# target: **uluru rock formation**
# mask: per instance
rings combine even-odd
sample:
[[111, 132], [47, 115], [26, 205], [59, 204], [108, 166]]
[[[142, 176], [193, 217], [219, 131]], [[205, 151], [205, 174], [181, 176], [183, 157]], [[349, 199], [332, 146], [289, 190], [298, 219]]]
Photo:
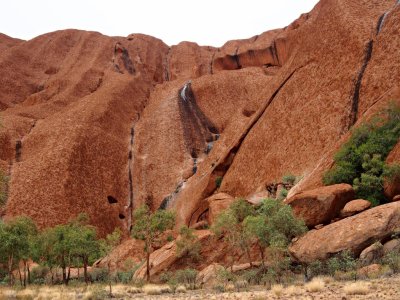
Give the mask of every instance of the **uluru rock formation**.
[[[288, 172], [304, 178], [291, 190], [291, 194], [322, 186], [321, 175], [332, 166], [334, 152], [348, 139], [350, 128], [359, 124], [392, 100], [400, 101], [400, 5], [394, 0], [357, 1], [353, 0], [321, 0], [314, 9], [283, 29], [273, 30], [245, 40], [230, 41], [220, 48], [211, 47], [185, 42], [170, 47], [158, 39], [140, 34], [133, 34], [126, 37], [108, 37], [96, 32], [65, 30], [46, 34], [25, 42], [0, 34], [0, 167], [10, 174], [7, 205], [1, 211], [7, 217], [22, 214], [29, 215], [42, 227], [63, 223], [80, 212], [87, 212], [92, 223], [104, 235], [118, 226], [128, 232], [131, 224], [131, 210], [146, 202], [153, 209], [176, 209], [178, 225], [193, 224], [208, 217], [208, 197], [219, 192], [234, 197], [245, 196], [264, 191]], [[395, 163], [398, 159], [398, 145], [388, 160]], [[399, 190], [395, 187], [386, 188], [392, 197]]]

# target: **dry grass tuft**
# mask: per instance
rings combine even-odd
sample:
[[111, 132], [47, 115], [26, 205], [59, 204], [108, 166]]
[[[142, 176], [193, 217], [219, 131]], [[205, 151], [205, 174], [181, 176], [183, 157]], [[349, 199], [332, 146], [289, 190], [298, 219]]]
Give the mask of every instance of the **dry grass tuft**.
[[323, 290], [325, 286], [325, 282], [319, 277], [314, 277], [311, 282], [307, 283], [305, 286], [306, 290], [310, 292], [319, 292]]
[[366, 282], [362, 281], [358, 281], [346, 285], [343, 289], [347, 295], [366, 295], [369, 291], [369, 284]]
[[326, 284], [330, 284], [334, 282], [336, 280], [331, 276], [318, 276], [318, 278], [319, 278]]
[[284, 289], [282, 285], [280, 284], [275, 284], [277, 285], [273, 285], [271, 289], [272, 293], [277, 297], [280, 297], [282, 294]]
[[225, 286], [224, 291], [227, 292], [231, 292], [235, 291], [235, 287], [234, 284], [230, 283], [229, 283]]
[[6, 290], [1, 290], [0, 293], [0, 300], [12, 299], [16, 297], [16, 291], [9, 289], [4, 289]]
[[27, 289], [22, 290], [17, 293], [16, 298], [20, 300], [32, 300], [36, 297], [37, 293], [37, 291], [29, 288], [25, 288]]
[[142, 289], [145, 294], [150, 295], [161, 295], [163, 292], [161, 286], [149, 284], [146, 284]]
[[299, 286], [294, 285], [290, 285], [292, 286], [287, 287], [284, 291], [286, 295], [291, 296], [295, 296], [300, 295], [302, 294], [304, 290]]
[[187, 290], [185, 286], [184, 285], [181, 285], [177, 286], [177, 287], [175, 291], [177, 293], [186, 293]]
[[137, 294], [142, 292], [142, 289], [141, 288], [129, 286], [126, 290], [127, 293], [132, 294]]

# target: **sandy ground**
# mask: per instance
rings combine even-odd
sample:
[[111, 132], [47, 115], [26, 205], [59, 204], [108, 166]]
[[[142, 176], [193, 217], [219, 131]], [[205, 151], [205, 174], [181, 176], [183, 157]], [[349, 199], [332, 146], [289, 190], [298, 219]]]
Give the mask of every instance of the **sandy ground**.
[[[113, 287], [114, 299], [207, 299], [211, 300], [228, 299], [308, 299], [312, 300], [323, 299], [338, 299], [342, 300], [353, 299], [400, 299], [400, 275], [395, 276], [365, 281], [349, 282], [340, 282], [329, 279], [317, 280], [308, 284], [300, 284], [286, 287], [276, 286], [268, 290], [264, 287], [260, 286], [250, 287], [245, 290], [239, 292], [233, 291], [221, 293], [211, 290], [200, 290], [188, 291], [180, 293], [167, 293], [168, 288], [164, 287], [164, 293], [157, 295], [147, 295], [143, 291], [158, 293], [162, 293], [162, 286], [156, 286], [140, 289], [127, 285], [117, 285]], [[42, 300], [46, 299], [58, 299], [62, 300], [67, 299], [108, 299], [106, 286], [97, 285], [93, 285], [88, 287], [65, 287], [61, 286], [47, 287], [30, 287], [24, 290], [17, 290], [4, 287], [0, 288], [0, 300], [7, 299], [23, 299], [27, 300], [32, 299]]]

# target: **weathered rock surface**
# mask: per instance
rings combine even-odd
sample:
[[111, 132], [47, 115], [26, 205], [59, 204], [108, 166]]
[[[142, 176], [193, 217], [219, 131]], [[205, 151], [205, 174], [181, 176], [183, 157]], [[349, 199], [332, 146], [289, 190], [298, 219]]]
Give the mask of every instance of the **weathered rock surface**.
[[361, 261], [364, 265], [366, 265], [370, 264], [379, 259], [383, 256], [383, 247], [381, 243], [379, 242], [377, 242], [373, 244], [366, 248], [361, 252], [359, 257]]
[[292, 244], [289, 248], [291, 255], [300, 262], [310, 262], [319, 259], [325, 259], [344, 250], [351, 250], [355, 255], [359, 255], [361, 251], [375, 242], [391, 236], [391, 235], [400, 225], [400, 202], [395, 202], [373, 208], [351, 217], [347, 218], [326, 226], [318, 230], [311, 230]]
[[[177, 209], [177, 227], [196, 223], [207, 198], [219, 192], [238, 197], [249, 195], [279, 181], [283, 174], [292, 173], [305, 178], [293, 190], [292, 194], [321, 186], [321, 176], [332, 164], [332, 156], [348, 136], [348, 130], [354, 123], [358, 124], [386, 105], [390, 99], [399, 101], [398, 79], [400, 75], [399, 36], [400, 8], [390, 0], [355, 1], [351, 0], [337, 1], [321, 0], [314, 9], [285, 28], [266, 32], [249, 39], [229, 41], [220, 49], [186, 42], [170, 47], [158, 39], [134, 33], [126, 37], [108, 37], [98, 33], [73, 30], [59, 31], [43, 35], [29, 41], [20, 41], [0, 35], [0, 166], [11, 175], [6, 218], [23, 213], [29, 215], [42, 227], [63, 223], [81, 212], [86, 212], [102, 236], [120, 226], [128, 235], [132, 209], [146, 203], [153, 208]], [[386, 17], [379, 33], [373, 27], [386, 11]], [[217, 177], [223, 179], [219, 188], [216, 183]]]
[[358, 199], [348, 202], [340, 212], [340, 217], [344, 217], [343, 218], [351, 216], [361, 212], [371, 207], [371, 202], [368, 201], [363, 199]]
[[213, 224], [218, 216], [220, 214], [230, 206], [235, 200], [234, 198], [227, 194], [223, 193], [219, 193], [217, 194], [212, 196], [206, 199], [209, 204], [209, 214], [208, 219], [210, 224]]
[[361, 277], [361, 279], [364, 277], [368, 278], [370, 276], [378, 276], [382, 268], [383, 267], [379, 264], [372, 264], [361, 268], [357, 270], [357, 275]]
[[202, 270], [197, 274], [196, 281], [199, 284], [204, 287], [210, 287], [214, 285], [216, 283], [218, 271], [225, 269], [222, 265], [215, 263], [209, 265]]
[[256, 205], [260, 204], [262, 200], [267, 198], [271, 195], [266, 191], [259, 191], [261, 192], [257, 192], [246, 197], [246, 200], [250, 203], [254, 205]]
[[394, 239], [387, 242], [383, 245], [383, 254], [385, 255], [391, 252], [396, 251], [398, 252], [400, 249], [400, 239]]
[[299, 193], [285, 200], [286, 203], [292, 207], [295, 215], [303, 219], [307, 226], [311, 227], [323, 223], [329, 223], [342, 209], [348, 202], [354, 199], [355, 194], [353, 188], [347, 184], [338, 184], [319, 188]]

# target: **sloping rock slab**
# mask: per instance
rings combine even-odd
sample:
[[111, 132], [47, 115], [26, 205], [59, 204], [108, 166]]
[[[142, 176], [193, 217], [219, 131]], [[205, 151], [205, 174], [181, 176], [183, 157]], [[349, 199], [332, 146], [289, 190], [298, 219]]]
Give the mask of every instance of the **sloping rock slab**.
[[296, 216], [303, 218], [308, 227], [313, 227], [319, 224], [325, 224], [330, 222], [333, 218], [337, 216], [340, 211], [346, 204], [355, 197], [354, 191], [350, 185], [346, 184], [337, 184], [334, 185], [322, 187], [299, 193], [288, 199], [285, 202], [291, 206]]
[[[150, 256], [150, 267], [151, 265], [150, 274], [151, 276], [159, 273], [163, 271], [168, 269], [172, 264], [176, 262], [178, 258], [176, 254], [176, 245], [175, 241], [173, 241], [168, 243], [159, 249], [153, 252]], [[146, 264], [144, 264], [135, 272], [134, 277], [137, 279], [144, 279], [146, 275]], [[211, 232], [208, 230], [200, 230], [195, 232], [201, 242], [202, 241], [211, 235]]]
[[317, 260], [322, 260], [328, 258], [334, 254], [344, 250], [351, 250], [354, 254], [359, 255], [361, 251], [376, 241], [381, 240], [391, 235], [396, 229], [400, 227], [400, 201], [373, 208], [351, 217], [347, 218], [326, 226], [319, 230], [312, 230], [307, 233], [294, 242], [289, 248], [290, 253], [297, 261], [304, 262], [311, 262]]

